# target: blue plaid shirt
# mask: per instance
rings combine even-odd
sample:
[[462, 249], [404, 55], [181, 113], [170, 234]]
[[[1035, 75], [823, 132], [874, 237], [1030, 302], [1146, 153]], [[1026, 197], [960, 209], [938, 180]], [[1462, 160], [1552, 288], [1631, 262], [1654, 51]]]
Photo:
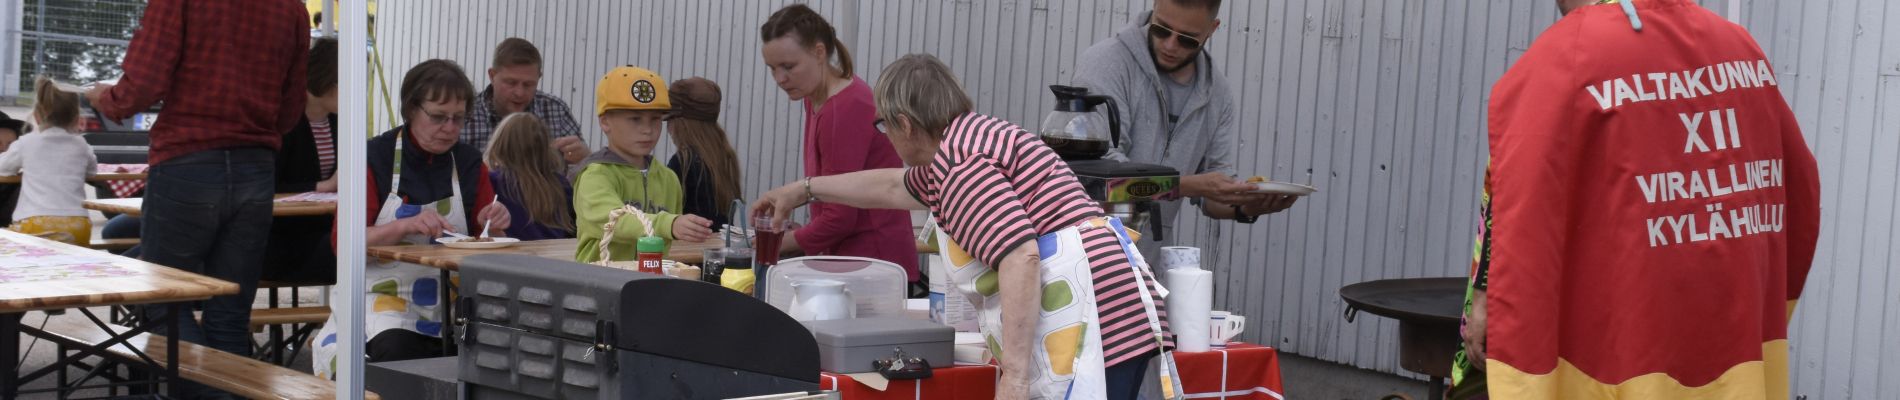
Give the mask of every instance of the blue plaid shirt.
[[[475, 98], [468, 117], [468, 122], [464, 124], [460, 136], [461, 142], [485, 153], [487, 144], [504, 115], [499, 115], [494, 111], [492, 86], [486, 88]], [[573, 115], [569, 106], [561, 99], [537, 90], [535, 97], [530, 103], [526, 111], [538, 117], [549, 129], [550, 139], [579, 135], [581, 130]]]

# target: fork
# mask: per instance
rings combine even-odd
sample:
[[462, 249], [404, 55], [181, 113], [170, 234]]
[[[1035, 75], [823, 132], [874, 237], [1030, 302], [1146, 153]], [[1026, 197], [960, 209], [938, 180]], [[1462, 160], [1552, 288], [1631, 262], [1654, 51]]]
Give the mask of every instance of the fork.
[[[492, 219], [484, 221], [484, 227], [481, 233], [480, 237], [485, 239], [490, 238], [490, 227], [492, 224]], [[498, 204], [498, 195], [495, 195], [491, 200], [491, 205]]]

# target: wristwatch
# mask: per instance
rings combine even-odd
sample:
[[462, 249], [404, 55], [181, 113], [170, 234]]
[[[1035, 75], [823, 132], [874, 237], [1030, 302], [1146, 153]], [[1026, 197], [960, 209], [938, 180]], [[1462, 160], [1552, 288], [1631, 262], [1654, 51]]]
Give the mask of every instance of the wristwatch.
[[1237, 223], [1250, 224], [1257, 222], [1257, 217], [1244, 212], [1242, 207], [1238, 205], [1231, 205], [1234, 215], [1234, 219]]

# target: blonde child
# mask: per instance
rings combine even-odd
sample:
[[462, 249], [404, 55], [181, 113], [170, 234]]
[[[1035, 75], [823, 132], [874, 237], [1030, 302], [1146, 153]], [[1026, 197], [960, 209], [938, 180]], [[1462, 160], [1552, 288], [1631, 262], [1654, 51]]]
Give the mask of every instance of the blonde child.
[[599, 248], [605, 240], [614, 260], [632, 260], [635, 256], [635, 240], [648, 234], [642, 224], [630, 216], [616, 226], [614, 232], [603, 232], [602, 228], [612, 210], [633, 204], [651, 217], [654, 234], [666, 240], [702, 241], [711, 238], [710, 221], [699, 216], [679, 214], [683, 207], [683, 192], [677, 175], [651, 156], [661, 136], [661, 119], [671, 108], [665, 81], [657, 73], [635, 66], [621, 66], [607, 73], [598, 83], [595, 109], [601, 128], [608, 140], [607, 148], [588, 157], [574, 179], [574, 197], [579, 243], [575, 257], [577, 262], [591, 263], [599, 260]]
[[509, 209], [512, 221], [505, 236], [524, 240], [562, 239], [575, 237], [573, 187], [565, 178], [566, 165], [549, 140], [548, 126], [532, 113], [518, 112], [503, 118], [489, 142], [484, 158], [490, 170], [489, 179], [502, 204]]
[[91, 226], [89, 215], [81, 205], [85, 198], [86, 179], [96, 173], [97, 159], [91, 147], [76, 130], [80, 120], [79, 93], [60, 91], [51, 79], [40, 77], [36, 83], [36, 103], [32, 114], [37, 123], [36, 133], [22, 136], [0, 155], [0, 175], [20, 175], [24, 170], [23, 187], [15, 213], [18, 217], [8, 229], [84, 246], [90, 242]]

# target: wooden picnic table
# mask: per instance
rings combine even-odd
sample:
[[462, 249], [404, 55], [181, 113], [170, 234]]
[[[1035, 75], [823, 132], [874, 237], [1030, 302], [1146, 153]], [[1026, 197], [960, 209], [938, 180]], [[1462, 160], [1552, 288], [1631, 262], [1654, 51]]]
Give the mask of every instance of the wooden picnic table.
[[[142, 172], [138, 173], [99, 173], [89, 177], [85, 180], [90, 183], [103, 183], [115, 181], [121, 181], [142, 180], [146, 179], [147, 174]], [[0, 184], [17, 184], [23, 182], [23, 175], [10, 175], [6, 176], [0, 176]]]
[[[87, 307], [139, 304], [168, 303], [168, 317], [163, 323], [176, 330], [181, 316], [188, 315], [184, 303], [238, 292], [237, 284], [175, 269], [12, 231], [0, 230], [0, 245], [13, 260], [0, 266], [0, 398], [14, 398], [23, 383], [19, 368], [19, 341], [21, 316], [27, 311], [74, 308], [96, 320]], [[157, 356], [166, 360], [160, 367], [167, 379], [175, 382], [178, 377], [177, 361], [170, 350], [179, 347], [174, 336], [165, 342], [166, 355]], [[52, 264], [35, 266], [19, 263], [36, 258], [43, 260], [51, 257], [64, 257], [75, 264]], [[158, 324], [128, 329], [128, 334], [149, 330]], [[65, 360], [45, 368], [65, 368]], [[115, 334], [111, 326], [101, 324], [100, 328]], [[47, 251], [52, 254], [23, 255]], [[25, 376], [43, 376], [36, 372]]]
[[[578, 239], [551, 239], [534, 241], [523, 241], [507, 247], [492, 249], [459, 249], [437, 244], [431, 245], [402, 245], [369, 247], [366, 252], [370, 257], [383, 260], [405, 262], [453, 271], [458, 270], [462, 259], [470, 256], [486, 254], [524, 254], [544, 258], [573, 261], [578, 247]], [[700, 264], [703, 260], [703, 250], [717, 248], [720, 244], [716, 239], [700, 243], [678, 241], [674, 242], [665, 258], [674, 261], [691, 264]]]
[[[336, 212], [337, 202], [274, 202], [272, 214], [275, 217], [300, 216], [314, 216], [331, 215]], [[122, 198], [120, 199], [105, 199], [87, 200], [83, 202], [82, 207], [87, 209], [110, 213], [117, 213], [138, 216], [142, 215], [142, 198]], [[278, 194], [274, 197], [280, 198], [296, 194]]]
[[0, 230], [0, 239], [31, 246], [54, 249], [101, 260], [113, 272], [94, 274], [111, 276], [87, 278], [75, 273], [75, 277], [47, 280], [48, 276], [27, 276], [9, 280], [10, 274], [0, 273], [0, 314], [52, 309], [203, 300], [213, 296], [236, 293], [239, 288], [236, 284], [159, 265], [7, 230]]
[[[552, 239], [520, 242], [511, 246], [494, 249], [459, 249], [437, 244], [425, 245], [410, 245], [376, 246], [367, 248], [367, 253], [370, 257], [383, 260], [407, 262], [445, 270], [459, 270], [460, 261], [469, 256], [485, 254], [523, 254], [552, 259], [573, 260], [578, 247], [578, 239]], [[720, 241], [716, 239], [699, 243], [674, 241], [664, 259], [696, 265], [703, 263], [704, 250], [719, 248]], [[935, 247], [918, 242], [919, 253], [935, 253]]]

